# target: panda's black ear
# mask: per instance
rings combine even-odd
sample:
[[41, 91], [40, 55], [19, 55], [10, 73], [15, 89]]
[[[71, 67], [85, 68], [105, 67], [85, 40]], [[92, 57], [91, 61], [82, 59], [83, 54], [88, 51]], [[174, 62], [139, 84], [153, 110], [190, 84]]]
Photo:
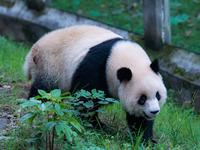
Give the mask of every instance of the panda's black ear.
[[117, 73], [117, 77], [120, 81], [120, 82], [124, 81], [128, 81], [131, 80], [132, 76], [132, 73], [130, 69], [125, 67], [121, 67], [123, 68], [118, 69]]
[[155, 59], [151, 64], [150, 66], [153, 71], [157, 74], [158, 73], [160, 68], [159, 69], [159, 64], [157, 59]]

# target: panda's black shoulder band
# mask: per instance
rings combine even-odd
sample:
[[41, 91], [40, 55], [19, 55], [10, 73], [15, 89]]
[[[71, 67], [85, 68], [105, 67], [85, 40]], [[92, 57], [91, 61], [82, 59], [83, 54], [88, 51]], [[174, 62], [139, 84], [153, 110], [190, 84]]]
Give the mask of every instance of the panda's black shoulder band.
[[107, 96], [109, 96], [108, 87], [106, 79], [106, 65], [107, 60], [109, 57], [110, 56], [113, 45], [120, 41], [122, 41], [125, 39], [121, 38], [117, 38], [119, 37], [111, 39], [110, 39], [92, 47], [90, 49], [82, 61], [77, 68], [73, 76], [71, 89], [69, 90], [76, 92], [77, 90], [84, 89], [88, 91], [90, 91], [93, 89], [101, 90], [104, 91]]

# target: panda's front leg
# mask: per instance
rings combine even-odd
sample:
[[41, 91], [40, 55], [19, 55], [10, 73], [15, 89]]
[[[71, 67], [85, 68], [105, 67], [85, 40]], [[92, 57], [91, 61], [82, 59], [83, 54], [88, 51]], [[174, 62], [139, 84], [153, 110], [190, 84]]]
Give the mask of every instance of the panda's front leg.
[[148, 120], [143, 117], [137, 117], [134, 115], [130, 115], [128, 112], [126, 115], [127, 122], [130, 129], [133, 134], [137, 135], [139, 131], [141, 133], [143, 132], [144, 133], [143, 136], [143, 140], [146, 141], [150, 140], [155, 143], [155, 141], [153, 139], [153, 126], [154, 120]]

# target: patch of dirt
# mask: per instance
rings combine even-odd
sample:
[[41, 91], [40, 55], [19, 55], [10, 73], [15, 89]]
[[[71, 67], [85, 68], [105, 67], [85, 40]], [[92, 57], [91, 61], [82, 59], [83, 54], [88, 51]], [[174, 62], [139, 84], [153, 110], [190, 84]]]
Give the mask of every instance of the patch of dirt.
[[17, 114], [15, 114], [15, 110], [17, 109], [19, 105], [16, 103], [12, 101], [15, 101], [17, 99], [21, 99], [21, 98], [25, 99], [28, 97], [28, 93], [30, 89], [30, 85], [31, 84], [22, 82], [18, 81], [20, 82], [5, 83], [0, 87], [0, 101], [1, 99], [0, 106], [0, 123], [2, 126], [0, 129], [0, 136], [4, 138], [5, 138], [10, 135], [7, 135], [8, 131], [12, 130], [16, 128]]
[[[11, 84], [6, 83], [0, 87], [0, 99], [1, 99], [5, 98], [3, 93], [6, 93], [6, 96], [9, 97], [13, 96], [17, 99], [22, 98], [26, 99], [28, 97], [28, 93], [30, 89], [30, 83], [26, 83], [22, 82], [18, 81], [20, 82], [15, 82], [9, 83]], [[19, 92], [14, 92], [17, 91]]]

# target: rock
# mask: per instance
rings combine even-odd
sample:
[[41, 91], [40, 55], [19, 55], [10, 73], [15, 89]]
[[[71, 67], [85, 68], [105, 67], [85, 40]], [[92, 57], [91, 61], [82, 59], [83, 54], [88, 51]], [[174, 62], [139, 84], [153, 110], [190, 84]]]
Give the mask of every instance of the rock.
[[6, 118], [8, 114], [4, 112], [2, 115], [3, 118]]
[[0, 118], [0, 130], [4, 130], [2, 129], [6, 128], [7, 125], [9, 121], [9, 119], [5, 118]]

